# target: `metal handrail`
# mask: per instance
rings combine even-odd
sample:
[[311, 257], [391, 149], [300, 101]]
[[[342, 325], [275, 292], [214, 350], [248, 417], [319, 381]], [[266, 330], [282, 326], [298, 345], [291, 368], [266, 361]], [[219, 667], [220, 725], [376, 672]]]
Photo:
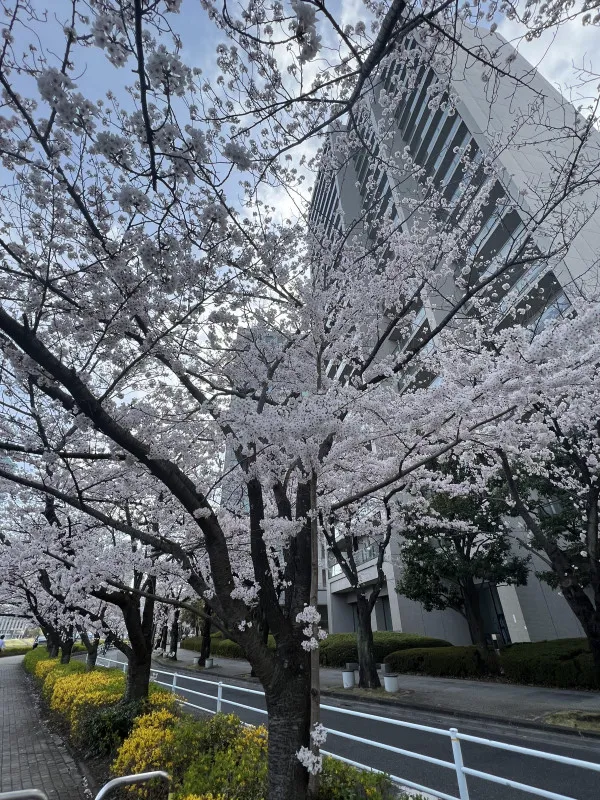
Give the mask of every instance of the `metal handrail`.
[[47, 795], [42, 790], [36, 789], [26, 789], [22, 790], [18, 790], [0, 793], [0, 800], [48, 800]]
[[164, 781], [168, 785], [170, 782], [170, 777], [168, 773], [164, 771], [152, 771], [150, 772], [128, 775], [116, 778], [106, 783], [96, 795], [95, 800], [104, 800], [113, 790], [123, 786], [147, 782], [156, 779]]
[[[170, 783], [170, 775], [166, 772], [161, 770], [129, 775], [116, 778], [106, 783], [96, 795], [95, 800], [103, 800], [114, 790], [122, 786], [148, 782], [156, 779], [164, 781], [167, 785]], [[0, 793], [0, 800], [48, 800], [47, 795], [42, 790], [36, 789], [24, 789]]]
[[[575, 800], [575, 798], [528, 785], [464, 766], [460, 741], [469, 742], [568, 765], [600, 772], [600, 764], [461, 733], [456, 728], [444, 729], [329, 705], [321, 703], [320, 708], [327, 711], [450, 738], [453, 761], [447, 761], [382, 743], [331, 728], [326, 729], [329, 734], [449, 769], [455, 770], [458, 787], [458, 797], [395, 775], [387, 775], [392, 782], [446, 800], [469, 800], [467, 781], [468, 775], [498, 784], [517, 789], [551, 800]], [[174, 692], [183, 691], [213, 700], [216, 704], [216, 709], [205, 708], [190, 702], [183, 697], [177, 698], [180, 704], [212, 714], [220, 712], [224, 704], [266, 715], [266, 710], [223, 698], [223, 691], [227, 689], [238, 692], [264, 696], [264, 692], [218, 681], [204, 679], [181, 673], [152, 670], [157, 674], [166, 675], [172, 678], [172, 682], [156, 681]], [[209, 695], [178, 685], [178, 679], [206, 684], [216, 684], [217, 695]], [[321, 753], [361, 769], [378, 773], [382, 771], [369, 766], [321, 749]], [[123, 663], [104, 657], [105, 661], [124, 667]]]

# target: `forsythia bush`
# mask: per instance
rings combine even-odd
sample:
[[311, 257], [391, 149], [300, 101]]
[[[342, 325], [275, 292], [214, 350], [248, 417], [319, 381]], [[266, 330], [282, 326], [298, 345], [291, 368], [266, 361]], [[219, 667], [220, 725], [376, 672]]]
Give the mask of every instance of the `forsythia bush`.
[[390, 781], [386, 776], [379, 773], [361, 771], [345, 763], [326, 756], [323, 761], [323, 769], [321, 774], [319, 794], [320, 800], [346, 800], [350, 798], [358, 800], [391, 800], [395, 795]]
[[38, 648], [30, 650], [25, 656], [23, 660], [23, 666], [30, 674], [34, 674], [35, 668], [38, 662], [48, 660], [49, 657], [47, 648], [43, 647], [38, 647]]
[[33, 672], [34, 677], [42, 684], [51, 671], [60, 665], [60, 658], [54, 658], [52, 659], [48, 658], [47, 660], [40, 660], [35, 664]]
[[216, 753], [207, 753], [198, 756], [185, 774], [182, 792], [186, 795], [201, 795], [213, 791], [226, 797], [238, 800], [261, 800], [266, 796], [267, 786], [267, 731], [263, 726], [255, 728], [244, 728], [228, 748]]
[[[176, 800], [265, 800], [267, 789], [267, 730], [263, 727], [245, 727], [235, 715], [218, 714], [209, 719], [197, 720], [188, 715], [162, 709], [137, 718], [130, 735], [121, 746], [111, 772], [117, 775], [165, 768], [172, 776], [172, 792]], [[395, 795], [390, 781], [385, 775], [364, 772], [330, 758], [325, 757], [318, 800], [391, 800]], [[128, 789], [138, 797], [153, 800], [157, 795], [157, 788], [146, 786]]]
[[183, 800], [227, 800], [226, 796], [221, 794], [215, 795], [211, 793], [207, 793], [202, 795], [188, 795], [180, 799]]
[[78, 737], [81, 715], [92, 707], [96, 708], [109, 705], [117, 702], [122, 698], [125, 687], [125, 677], [120, 671], [100, 668], [91, 672], [65, 676], [58, 679], [55, 683], [50, 703], [51, 709], [59, 714], [68, 722], [73, 739]]
[[[132, 732], [121, 746], [112, 767], [113, 775], [121, 775], [145, 772], [158, 769], [163, 769], [171, 772], [173, 768], [173, 746], [175, 738], [174, 729], [178, 719], [175, 714], [165, 709], [159, 709], [138, 717], [134, 724]], [[131, 787], [130, 791], [142, 793], [139, 787]]]
[[50, 703], [56, 682], [60, 679], [68, 676], [85, 672], [86, 668], [84, 662], [74, 661], [67, 664], [57, 664], [49, 672], [46, 676], [43, 683], [42, 693], [46, 701]]
[[[243, 727], [239, 719], [233, 715], [218, 714], [207, 720], [196, 720], [188, 715], [179, 716], [170, 709], [160, 709], [151, 713], [138, 717], [134, 724], [132, 732], [122, 745], [112, 766], [112, 772], [115, 776], [159, 769], [166, 769], [172, 777], [173, 785], [178, 786], [182, 783], [186, 770], [199, 754], [209, 756], [230, 746], [238, 737]], [[146, 797], [153, 794], [140, 787], [132, 790]]]

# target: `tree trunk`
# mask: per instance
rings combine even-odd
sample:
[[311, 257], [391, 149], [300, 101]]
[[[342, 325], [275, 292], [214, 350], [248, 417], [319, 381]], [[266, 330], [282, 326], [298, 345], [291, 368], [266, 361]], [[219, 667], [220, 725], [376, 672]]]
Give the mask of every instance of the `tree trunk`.
[[165, 652], [167, 648], [168, 634], [168, 627], [166, 623], [162, 626], [161, 635], [159, 645], [159, 649]]
[[61, 644], [60, 640], [57, 634], [53, 631], [45, 631], [47, 642], [47, 647], [48, 653], [50, 658], [55, 658], [58, 656]]
[[374, 653], [373, 633], [371, 619], [371, 610], [369, 602], [363, 591], [358, 590], [357, 595], [357, 615], [358, 619], [357, 644], [359, 671], [359, 688], [380, 688], [381, 684], [377, 671]]
[[170, 636], [169, 653], [175, 653], [175, 658], [177, 652], [179, 636], [179, 618], [180, 610], [176, 609], [174, 613], [173, 623], [172, 623], [170, 631]]
[[[125, 697], [125, 703], [146, 698], [148, 694], [151, 668], [153, 619], [154, 615], [154, 600], [150, 598], [144, 599], [142, 612], [139, 597], [124, 595], [121, 599], [120, 605], [130, 642], [127, 655], [128, 659], [128, 670]], [[150, 591], [154, 591], [155, 579], [149, 579], [144, 585]]]
[[597, 686], [600, 688], [600, 610], [596, 609], [588, 596], [580, 586], [575, 584], [561, 587], [564, 598], [582, 626], [589, 645], [592, 656]]
[[202, 640], [199, 661], [199, 665], [204, 667], [206, 663], [206, 659], [210, 657], [211, 647], [211, 621], [212, 609], [209, 605], [205, 607], [206, 616], [203, 621], [202, 628]]
[[300, 670], [278, 667], [275, 672], [280, 674], [265, 687], [266, 704], [268, 713], [269, 736], [268, 741], [268, 800], [304, 800], [308, 787], [309, 774], [296, 755], [302, 746], [308, 746], [310, 726], [310, 672], [307, 668]]
[[592, 637], [590, 636], [587, 637], [592, 655], [596, 682], [596, 686], [600, 689], [600, 635], [596, 635]]
[[72, 637], [66, 639], [61, 642], [61, 657], [60, 664], [68, 664], [70, 661], [74, 642]]
[[131, 702], [145, 699], [148, 695], [151, 667], [151, 653], [148, 651], [144, 656], [133, 654], [128, 660], [126, 688], [124, 702]]
[[479, 588], [472, 579], [467, 579], [466, 583], [462, 588], [465, 614], [469, 627], [473, 644], [483, 648], [487, 646], [485, 632], [485, 628], [481, 612], [480, 597], [480, 592]]
[[[268, 644], [269, 631], [269, 627], [267, 619], [265, 614], [261, 614], [261, 620], [259, 624], [260, 630], [261, 640], [266, 647]], [[253, 667], [252, 667], [250, 675], [253, 677], [257, 677]]]
[[87, 651], [86, 662], [86, 671], [90, 672], [94, 669], [96, 664], [100, 639], [99, 634], [95, 634], [91, 641], [86, 631], [82, 628], [80, 632], [81, 639]]
[[98, 648], [99, 640], [95, 638], [92, 647], [87, 651], [86, 662], [86, 669], [88, 672], [91, 671], [95, 668], [98, 654]]

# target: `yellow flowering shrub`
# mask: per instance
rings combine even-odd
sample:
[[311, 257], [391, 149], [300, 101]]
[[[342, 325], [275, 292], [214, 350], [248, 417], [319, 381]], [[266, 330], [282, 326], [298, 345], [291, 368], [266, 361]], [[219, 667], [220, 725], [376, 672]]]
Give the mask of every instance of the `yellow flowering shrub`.
[[48, 673], [45, 678], [43, 684], [42, 693], [47, 703], [51, 700], [55, 685], [58, 679], [72, 675], [86, 672], [86, 667], [84, 663], [79, 661], [72, 661], [67, 664], [56, 664]]
[[38, 646], [37, 648], [29, 650], [23, 660], [23, 665], [26, 671], [34, 675], [36, 665], [41, 661], [49, 660], [49, 656], [47, 648]]
[[[166, 709], [158, 709], [135, 719], [133, 730], [118, 750], [116, 758], [111, 767], [111, 772], [115, 776], [145, 772], [159, 769], [168, 771], [171, 775], [173, 768], [173, 746], [175, 739], [174, 729], [178, 719], [177, 715]], [[153, 786], [129, 787], [123, 791], [130, 793], [134, 793], [139, 797], [151, 797]]]
[[267, 730], [262, 726], [244, 728], [227, 749], [212, 754], [206, 753], [198, 757], [185, 773], [182, 795], [202, 795], [212, 791], [223, 795], [230, 800], [264, 800], [267, 789]]
[[42, 684], [51, 671], [60, 664], [60, 658], [54, 658], [52, 659], [40, 660], [35, 664], [33, 673], [35, 678]]
[[319, 795], [319, 800], [370, 800], [391, 800], [396, 796], [390, 779], [385, 775], [378, 773], [360, 770], [350, 765], [330, 757], [323, 757], [323, 768], [320, 776]]
[[123, 694], [125, 687], [125, 679], [122, 673], [116, 671], [99, 669], [91, 672], [59, 677], [55, 682], [50, 705], [52, 709], [66, 718], [70, 719], [73, 704], [89, 695], [102, 692]]
[[123, 674], [116, 670], [99, 669], [94, 671], [68, 675], [57, 679], [54, 684], [50, 702], [51, 709], [61, 715], [69, 725], [72, 738], [77, 739], [80, 734], [80, 728], [83, 716], [91, 709], [110, 705], [118, 702], [122, 698], [125, 687], [125, 679]]
[[226, 796], [222, 794], [214, 794], [209, 792], [201, 795], [187, 795], [180, 800], [228, 800]]

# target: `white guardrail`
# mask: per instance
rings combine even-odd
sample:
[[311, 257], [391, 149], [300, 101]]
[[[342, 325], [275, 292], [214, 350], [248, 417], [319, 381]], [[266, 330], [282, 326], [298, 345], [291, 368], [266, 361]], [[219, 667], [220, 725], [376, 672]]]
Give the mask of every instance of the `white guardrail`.
[[[329, 734], [400, 755], [423, 761], [456, 772], [459, 796], [451, 795], [392, 774], [385, 773], [395, 784], [432, 795], [443, 800], [470, 800], [467, 779], [468, 775], [551, 800], [577, 800], [570, 796], [549, 791], [465, 766], [462, 757], [461, 741], [468, 742], [590, 770], [600, 772], [600, 764], [460, 733], [456, 728], [444, 729], [423, 725], [321, 704], [320, 709], [372, 721], [450, 738], [453, 760], [448, 761], [368, 739], [331, 728], [325, 728]], [[198, 678], [191, 675], [152, 669], [154, 675], [168, 676], [171, 680], [167, 682], [153, 678], [153, 682], [168, 688], [174, 693], [181, 691], [213, 701], [217, 707], [210, 708], [192, 703], [179, 695], [178, 701], [183, 705], [212, 714], [219, 713], [225, 705], [267, 715], [267, 710], [233, 701], [222, 696], [225, 689], [230, 689], [237, 692], [264, 697], [264, 692], [237, 685]], [[383, 774], [383, 771], [321, 749], [321, 753], [361, 769]], [[177, 679], [218, 687], [216, 695], [177, 685]], [[103, 656], [98, 656], [98, 660], [114, 664], [125, 672], [128, 664]]]

